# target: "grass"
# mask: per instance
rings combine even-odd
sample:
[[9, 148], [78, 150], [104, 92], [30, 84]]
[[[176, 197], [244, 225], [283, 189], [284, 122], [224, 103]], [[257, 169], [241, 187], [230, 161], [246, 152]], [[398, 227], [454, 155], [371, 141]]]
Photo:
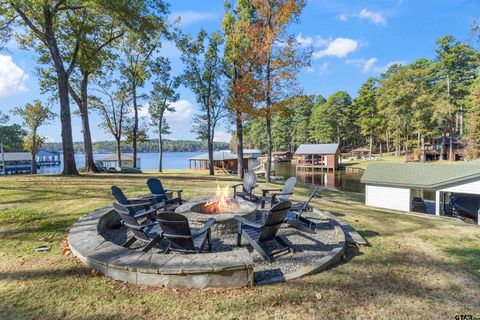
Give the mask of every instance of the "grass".
[[[480, 315], [480, 228], [443, 218], [399, 213], [365, 207], [362, 195], [344, 192], [324, 191], [321, 199], [315, 199], [315, 205], [333, 213], [356, 228], [371, 243], [368, 247], [349, 248], [344, 261], [330, 270], [287, 283], [246, 289], [224, 290], [178, 290], [126, 284], [93, 273], [74, 258], [62, 254], [61, 244], [70, 226], [76, 219], [94, 209], [112, 202], [108, 188], [113, 184], [121, 186], [129, 196], [146, 192], [145, 180], [154, 173], [138, 175], [85, 175], [80, 177], [16, 176], [0, 178], [0, 313], [0, 319], [112, 319], [116, 318], [201, 319], [299, 319], [338, 318], [439, 318], [452, 319], [458, 314]], [[185, 171], [170, 171], [159, 175], [168, 187], [185, 189], [185, 197], [212, 194], [217, 184], [228, 185], [237, 180], [233, 177], [213, 177]], [[32, 249], [41, 245], [49, 245], [53, 248], [45, 253], [34, 253]], [[304, 197], [308, 191], [305, 187], [297, 187], [295, 197]]]

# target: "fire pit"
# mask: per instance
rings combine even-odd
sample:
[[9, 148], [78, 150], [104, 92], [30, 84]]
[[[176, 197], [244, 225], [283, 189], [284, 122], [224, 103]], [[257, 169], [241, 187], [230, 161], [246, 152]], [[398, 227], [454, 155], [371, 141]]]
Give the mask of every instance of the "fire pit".
[[236, 215], [244, 216], [248, 220], [254, 218], [257, 208], [255, 204], [239, 198], [233, 200], [228, 194], [228, 187], [222, 190], [217, 186], [217, 192], [215, 197], [211, 198], [200, 198], [194, 199], [178, 207], [175, 212], [185, 215], [192, 226], [197, 227], [201, 226], [208, 218], [212, 217], [216, 219], [216, 223], [211, 229], [214, 234], [221, 234], [236, 233], [237, 228], [237, 224], [233, 217]]

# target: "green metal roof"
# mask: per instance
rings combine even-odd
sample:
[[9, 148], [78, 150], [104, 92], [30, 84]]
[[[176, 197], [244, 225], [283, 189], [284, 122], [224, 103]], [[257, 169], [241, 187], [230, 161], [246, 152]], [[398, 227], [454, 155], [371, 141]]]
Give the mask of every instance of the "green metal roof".
[[439, 164], [431, 163], [427, 164], [415, 163], [376, 163], [369, 164], [361, 180], [362, 183], [415, 188], [428, 189], [433, 189], [450, 184], [465, 181], [471, 179], [480, 178], [480, 165], [450, 164]]

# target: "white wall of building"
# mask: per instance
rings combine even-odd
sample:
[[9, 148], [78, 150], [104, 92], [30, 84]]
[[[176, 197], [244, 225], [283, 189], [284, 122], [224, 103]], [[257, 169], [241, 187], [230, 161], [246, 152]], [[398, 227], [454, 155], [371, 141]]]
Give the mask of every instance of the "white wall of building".
[[480, 180], [476, 180], [478, 181], [474, 181], [466, 183], [465, 182], [457, 185], [442, 189], [439, 191], [446, 192], [459, 193], [476, 194], [480, 195]]
[[411, 196], [409, 188], [405, 188], [391, 187], [370, 185], [366, 184], [366, 195], [365, 197], [367, 206], [371, 206], [384, 208], [403, 211], [410, 211], [411, 203]]

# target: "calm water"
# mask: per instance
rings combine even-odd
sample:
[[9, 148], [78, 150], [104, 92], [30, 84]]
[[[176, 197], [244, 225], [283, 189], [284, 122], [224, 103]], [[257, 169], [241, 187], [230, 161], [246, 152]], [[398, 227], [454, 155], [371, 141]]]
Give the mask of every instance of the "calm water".
[[[360, 181], [362, 174], [354, 173], [347, 173], [343, 170], [336, 170], [338, 171], [319, 173], [318, 171], [314, 174], [301, 172], [297, 177], [301, 183], [309, 185], [315, 185], [345, 191], [360, 193], [365, 193], [365, 186]], [[293, 163], [285, 162], [280, 162], [275, 164], [276, 175], [285, 177], [286, 178], [295, 175], [295, 167]]]
[[[189, 165], [188, 158], [205, 153], [203, 152], [165, 152], [163, 155], [163, 169], [188, 169]], [[158, 153], [138, 153], [138, 157], [140, 158], [141, 166], [141, 170], [154, 170], [158, 169], [158, 165], [159, 157]], [[43, 167], [40, 168], [40, 174], [60, 174], [63, 168], [63, 165], [59, 166]], [[84, 159], [84, 154], [76, 154], [75, 157], [76, 163], [78, 168], [84, 167], [85, 162]], [[94, 154], [94, 160], [99, 160], [106, 157], [112, 154]]]
[[[349, 192], [365, 193], [365, 186], [360, 183], [361, 174], [347, 173], [343, 170], [339, 171], [324, 173], [316, 173], [313, 175], [310, 173], [303, 173], [297, 176], [300, 183], [310, 185], [317, 185]], [[189, 165], [188, 158], [205, 153], [203, 152], [165, 152], [163, 159], [163, 169], [188, 169]], [[141, 170], [156, 170], [158, 167], [159, 154], [155, 153], [139, 153], [138, 156], [141, 160]], [[287, 178], [295, 175], [295, 168], [294, 164], [287, 162], [281, 162], [275, 164], [276, 175]], [[51, 167], [41, 167], [40, 174], [60, 174], [63, 166], [53, 166]], [[75, 156], [78, 169], [84, 166], [84, 154], [76, 154]], [[106, 157], [110, 154], [94, 154], [94, 159], [98, 160]]]

